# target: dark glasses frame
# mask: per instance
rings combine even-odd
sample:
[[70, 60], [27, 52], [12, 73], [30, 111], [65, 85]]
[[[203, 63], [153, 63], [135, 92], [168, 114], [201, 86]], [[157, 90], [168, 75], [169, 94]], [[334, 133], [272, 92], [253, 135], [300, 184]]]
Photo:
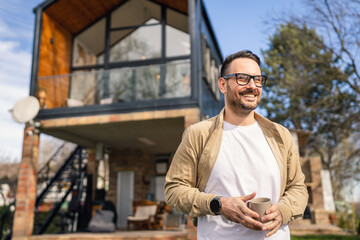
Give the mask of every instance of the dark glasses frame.
[[[243, 86], [247, 85], [250, 81], [252, 79], [253, 79], [256, 87], [261, 87], [265, 85], [267, 78], [267, 76], [263, 75], [251, 75], [243, 73], [236, 73], [228, 75], [221, 77], [227, 80], [230, 78], [235, 76], [236, 77], [236, 81], [238, 85]], [[245, 76], [247, 78], [247, 82], [245, 83], [239, 83], [239, 76]], [[260, 81], [254, 78], [259, 78], [257, 77], [261, 77], [261, 79]]]

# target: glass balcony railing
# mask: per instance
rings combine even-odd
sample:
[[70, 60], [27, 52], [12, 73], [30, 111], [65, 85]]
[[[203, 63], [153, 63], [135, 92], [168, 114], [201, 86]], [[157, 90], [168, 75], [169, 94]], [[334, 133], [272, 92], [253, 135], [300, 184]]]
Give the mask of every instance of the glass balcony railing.
[[110, 104], [124, 102], [131, 102], [149, 100], [188, 97], [191, 95], [190, 73], [190, 60], [183, 60], [179, 61], [175, 61], [164, 64], [112, 69], [108, 70], [75, 71], [71, 74], [41, 77], [38, 78], [37, 93], [42, 108], [76, 107], [89, 105], [102, 104]]

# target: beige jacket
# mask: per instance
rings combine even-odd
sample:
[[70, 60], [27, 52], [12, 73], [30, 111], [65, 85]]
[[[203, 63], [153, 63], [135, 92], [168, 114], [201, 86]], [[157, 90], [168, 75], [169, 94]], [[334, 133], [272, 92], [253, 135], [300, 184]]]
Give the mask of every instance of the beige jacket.
[[[213, 167], [218, 155], [221, 144], [223, 131], [223, 122], [224, 108], [220, 114], [210, 119], [195, 124], [187, 128], [184, 133], [182, 141], [175, 154], [166, 177], [165, 190], [165, 197], [168, 204], [172, 207], [193, 217], [199, 217], [209, 214], [214, 215], [210, 209], [210, 202], [216, 195], [203, 192]], [[281, 195], [278, 204], [279, 209], [283, 217], [283, 225], [302, 215], [307, 204], [308, 196], [307, 189], [304, 183], [304, 174], [302, 173], [298, 155], [298, 151], [288, 130], [282, 126], [271, 121], [255, 113], [255, 117], [259, 124], [273, 152], [279, 166], [281, 177]]]

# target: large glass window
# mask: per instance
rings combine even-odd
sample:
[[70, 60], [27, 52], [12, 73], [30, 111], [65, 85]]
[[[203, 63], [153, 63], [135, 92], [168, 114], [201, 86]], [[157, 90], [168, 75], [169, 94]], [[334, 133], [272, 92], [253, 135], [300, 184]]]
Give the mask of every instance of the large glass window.
[[122, 5], [111, 14], [111, 28], [118, 28], [145, 24], [148, 20], [152, 19], [161, 20], [161, 6], [152, 2], [145, 0], [131, 0], [126, 2], [126, 3]]
[[102, 78], [103, 80], [104, 70], [92, 70], [90, 71], [77, 71], [72, 73], [70, 77], [70, 92], [69, 97], [67, 100], [67, 106], [71, 107], [87, 105], [98, 104], [102, 98], [100, 90], [103, 87], [99, 85]]
[[76, 37], [75, 38], [73, 44], [73, 49], [72, 66], [77, 67], [90, 65], [103, 64], [104, 60], [103, 56], [105, 47], [105, 18], [104, 18], [91, 26]]
[[[125, 2], [113, 11], [110, 16], [105, 16], [76, 36], [73, 42], [72, 73], [69, 77], [70, 89], [67, 101], [67, 106], [77, 106], [97, 104], [110, 104], [120, 102], [128, 102], [148, 100], [187, 97], [191, 96], [190, 69], [190, 57], [183, 56], [190, 56], [190, 39], [188, 25], [188, 16], [149, 0], [130, 0]], [[161, 48], [165, 46], [166, 52]], [[110, 21], [110, 27], [106, 23]]]
[[173, 61], [166, 64], [150, 65], [135, 67], [118, 68], [102, 72], [97, 74], [96, 89], [96, 96], [100, 96], [99, 102], [104, 103], [110, 101], [107, 103], [136, 101], [145, 100], [151, 100], [165, 98], [189, 97], [191, 93], [190, 78], [190, 60], [182, 60], [180, 61]]
[[[110, 49], [110, 62], [128, 61], [137, 60], [141, 60], [157, 58], [161, 58], [161, 25], [152, 25], [148, 26], [143, 26], [139, 28], [134, 28], [122, 30], [112, 31], [110, 37], [111, 48]], [[160, 23], [155, 19], [151, 19], [145, 23], [149, 24], [154, 23]]]
[[147, 66], [132, 68], [127, 68], [115, 69], [110, 71], [109, 78], [109, 84], [110, 96], [118, 102], [126, 102], [138, 100], [146, 100], [155, 99], [159, 98], [159, 77], [160, 67], [155, 65], [156, 66]]
[[188, 17], [185, 15], [170, 9], [167, 9], [166, 34], [166, 57], [170, 57], [182, 55], [190, 55], [190, 37], [188, 29]]
[[191, 92], [190, 79], [190, 60], [179, 60], [181, 61], [176, 61], [168, 62], [166, 65], [166, 69], [165, 73], [166, 75], [165, 80], [166, 90], [164, 96], [165, 98], [186, 97], [190, 96]]

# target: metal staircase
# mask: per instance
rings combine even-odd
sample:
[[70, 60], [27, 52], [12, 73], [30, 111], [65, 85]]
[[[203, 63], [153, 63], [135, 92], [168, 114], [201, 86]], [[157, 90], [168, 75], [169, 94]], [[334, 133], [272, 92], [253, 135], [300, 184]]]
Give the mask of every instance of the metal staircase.
[[[51, 232], [55, 231], [60, 232], [72, 232], [77, 230], [77, 221], [81, 205], [81, 201], [84, 201], [84, 188], [86, 185], [86, 177], [87, 155], [82, 147], [77, 147], [61, 166], [51, 179], [44, 178], [45, 182], [38, 181], [38, 185], [44, 186], [41, 192], [37, 197], [35, 207], [34, 234], [43, 234], [47, 229], [52, 221], [58, 216]], [[68, 207], [64, 206], [64, 203], [70, 201]], [[70, 193], [72, 194], [70, 199]]]
[[[37, 195], [34, 212], [34, 225], [33, 234], [54, 233], [74, 232], [78, 230], [78, 220], [81, 215], [86, 195], [87, 175], [86, 177], [87, 158], [88, 158], [86, 150], [79, 146], [74, 149], [69, 156], [62, 161], [52, 164], [59, 160], [56, 156], [66, 145], [62, 144], [49, 160], [43, 166], [38, 172], [37, 177]], [[10, 211], [10, 204], [0, 215], [0, 240], [11, 239], [12, 232], [11, 231], [12, 225], [7, 223], [12, 220], [13, 212]]]

